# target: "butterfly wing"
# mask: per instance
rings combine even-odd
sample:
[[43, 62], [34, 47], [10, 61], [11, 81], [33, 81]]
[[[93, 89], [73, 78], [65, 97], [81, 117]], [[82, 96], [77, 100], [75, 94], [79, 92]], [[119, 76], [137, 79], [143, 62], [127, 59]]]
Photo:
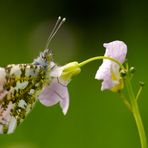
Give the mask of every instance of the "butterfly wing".
[[8, 65], [8, 66], [4, 68], [0, 68], [0, 132], [1, 134], [6, 133], [8, 134], [13, 132], [17, 125], [23, 121], [26, 116], [30, 111], [34, 105], [35, 104], [37, 95], [38, 95], [42, 88], [46, 78], [46, 73], [45, 69], [41, 66], [40, 65], [28, 64], [19, 64], [17, 65]]

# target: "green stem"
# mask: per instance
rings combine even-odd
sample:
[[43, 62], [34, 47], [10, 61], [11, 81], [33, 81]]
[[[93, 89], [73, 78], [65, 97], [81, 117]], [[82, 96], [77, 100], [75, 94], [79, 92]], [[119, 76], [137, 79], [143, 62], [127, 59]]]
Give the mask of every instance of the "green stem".
[[138, 100], [139, 97], [143, 88], [141, 85], [136, 96], [136, 100]]
[[120, 91], [119, 93], [120, 97], [125, 105], [129, 110], [131, 113], [132, 111], [131, 104], [129, 102], [122, 92]]
[[140, 138], [141, 144], [141, 148], [147, 148], [147, 141], [145, 132], [141, 117], [139, 110], [139, 109], [136, 98], [134, 94], [130, 79], [129, 79], [128, 75], [126, 80], [125, 80], [127, 87], [128, 92], [131, 103], [132, 108], [132, 112], [137, 126]]
[[100, 56], [96, 56], [98, 57], [94, 57], [86, 60], [80, 63], [79, 62], [79, 67], [81, 67], [93, 61], [98, 60], [106, 59], [114, 62], [118, 64], [121, 68], [121, 69], [125, 70], [124, 66], [118, 61], [115, 59], [110, 57]]

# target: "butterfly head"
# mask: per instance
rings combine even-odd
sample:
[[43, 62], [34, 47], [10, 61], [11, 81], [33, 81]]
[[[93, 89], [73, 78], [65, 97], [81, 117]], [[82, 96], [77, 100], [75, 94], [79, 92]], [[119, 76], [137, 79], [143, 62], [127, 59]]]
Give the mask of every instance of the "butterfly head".
[[58, 31], [62, 25], [66, 20], [66, 18], [62, 18], [59, 16], [55, 25], [52, 31], [51, 32], [46, 44], [45, 49], [43, 52], [41, 52], [39, 57], [34, 60], [33, 64], [38, 65], [45, 66], [43, 67], [48, 67], [53, 61], [53, 56], [52, 58], [53, 53], [52, 55], [52, 50], [50, 50], [48, 49], [50, 44], [50, 43], [54, 37], [55, 35]]
[[40, 66], [47, 67], [50, 63], [52, 61], [53, 61], [52, 55], [52, 51], [48, 49], [45, 49], [44, 51], [40, 53], [39, 57], [34, 60], [33, 64], [38, 65], [42, 65]]

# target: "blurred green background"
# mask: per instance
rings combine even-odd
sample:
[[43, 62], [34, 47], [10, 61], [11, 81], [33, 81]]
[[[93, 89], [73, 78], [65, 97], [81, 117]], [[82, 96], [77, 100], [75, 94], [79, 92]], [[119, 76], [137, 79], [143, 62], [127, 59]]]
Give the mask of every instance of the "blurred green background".
[[[148, 50], [148, 0], [111, 0], [71, 1], [65, 0], [61, 1], [55, 0], [54, 1], [48, 0], [28, 0], [24, 1], [18, 0], [0, 0], [0, 60], [1, 66], [14, 63], [30, 63], [34, 58], [38, 56], [39, 52], [43, 49], [49, 34], [56, 20], [59, 15], [66, 17], [67, 21], [60, 30], [50, 45], [54, 52], [54, 59], [61, 65], [71, 61], [82, 61], [90, 57], [104, 54], [104, 49], [101, 45], [105, 42], [109, 42], [115, 40], [123, 40], [128, 46], [128, 58], [130, 65], [135, 66], [137, 70], [134, 78], [135, 92], [138, 88], [138, 81], [143, 80], [146, 84], [142, 93], [140, 102], [140, 109], [147, 136], [148, 134], [148, 95], [147, 91], [148, 87], [148, 70], [147, 66], [148, 60], [147, 56]], [[16, 130], [14, 134], [10, 135], [0, 135], [0, 148], [99, 148], [140, 148], [139, 138], [134, 120], [117, 95], [107, 91], [102, 93], [100, 90], [101, 82], [94, 80], [95, 73], [98, 67], [101, 62], [94, 62], [83, 68], [81, 74], [74, 79], [69, 85], [70, 99], [70, 107], [67, 115], [65, 117], [62, 113], [59, 105], [48, 108], [44, 107], [38, 102], [33, 110], [22, 124]]]

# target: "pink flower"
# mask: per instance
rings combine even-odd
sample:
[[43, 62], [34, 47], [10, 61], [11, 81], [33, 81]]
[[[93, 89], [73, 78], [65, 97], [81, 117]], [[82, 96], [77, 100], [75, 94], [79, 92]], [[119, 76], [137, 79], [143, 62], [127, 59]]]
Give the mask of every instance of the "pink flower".
[[65, 65], [65, 66], [60, 67], [55, 64], [56, 63], [51, 62], [52, 67], [50, 72], [51, 82], [49, 82], [49, 85], [44, 87], [43, 91], [41, 93], [38, 98], [41, 103], [46, 106], [52, 106], [58, 103], [60, 104], [60, 108], [61, 107], [64, 114], [65, 116], [67, 112], [69, 107], [69, 94], [67, 86], [70, 81], [72, 77], [80, 72], [80, 69], [77, 62], [73, 62]]
[[[104, 59], [102, 64], [99, 68], [96, 74], [95, 78], [99, 80], [103, 80], [101, 90], [104, 90], [109, 89], [116, 92], [117, 91], [123, 88], [123, 84], [122, 79], [120, 76], [120, 66], [116, 63], [110, 60]], [[113, 58], [120, 62], [121, 64], [124, 63], [126, 57], [127, 51], [127, 47], [125, 43], [121, 41], [114, 41], [112, 42], [103, 44], [103, 45], [106, 49], [105, 55], [104, 56]]]

